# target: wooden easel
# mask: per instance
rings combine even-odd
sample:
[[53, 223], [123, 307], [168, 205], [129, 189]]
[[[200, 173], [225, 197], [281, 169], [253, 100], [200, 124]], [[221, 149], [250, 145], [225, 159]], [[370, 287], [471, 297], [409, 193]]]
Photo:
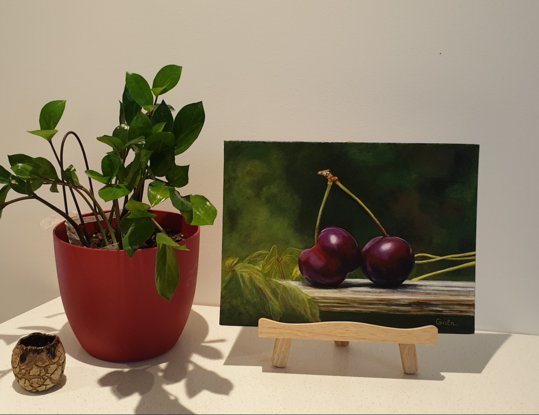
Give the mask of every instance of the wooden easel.
[[350, 341], [392, 343], [397, 343], [399, 346], [403, 370], [407, 374], [415, 374], [418, 370], [416, 350], [415, 344], [428, 344], [433, 345], [437, 344], [438, 330], [434, 325], [411, 329], [401, 329], [351, 322], [331, 322], [296, 324], [281, 323], [263, 318], [259, 320], [258, 336], [262, 338], [276, 338], [272, 356], [272, 363], [275, 367], [282, 368], [286, 367], [292, 339], [304, 339], [333, 340], [338, 347], [347, 347]]

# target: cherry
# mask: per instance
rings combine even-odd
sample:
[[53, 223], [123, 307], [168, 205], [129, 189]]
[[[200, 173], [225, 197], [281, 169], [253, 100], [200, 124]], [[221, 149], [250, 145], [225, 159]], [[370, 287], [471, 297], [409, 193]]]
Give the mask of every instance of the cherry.
[[319, 235], [316, 244], [312, 248], [303, 250], [300, 254], [298, 260], [299, 269], [304, 278], [310, 283], [314, 285], [325, 286], [335, 286], [340, 284], [347, 276], [350, 273], [359, 267], [360, 263], [360, 255], [358, 245], [353, 236], [343, 229], [336, 227], [329, 227], [322, 230]]
[[361, 267], [364, 274], [375, 284], [382, 287], [395, 287], [400, 285], [407, 279], [411, 272], [415, 263], [415, 256], [409, 243], [403, 239], [393, 236], [380, 236], [370, 240], [361, 251]]

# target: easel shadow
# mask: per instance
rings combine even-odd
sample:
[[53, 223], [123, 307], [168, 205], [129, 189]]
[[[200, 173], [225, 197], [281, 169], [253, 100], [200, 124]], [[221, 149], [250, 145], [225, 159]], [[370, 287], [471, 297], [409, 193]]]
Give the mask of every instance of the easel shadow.
[[348, 347], [336, 347], [332, 341], [306, 340], [293, 340], [287, 366], [282, 370], [271, 365], [271, 356], [275, 339], [259, 338], [255, 327], [244, 327], [240, 332], [224, 364], [234, 366], [261, 366], [263, 372], [274, 373], [289, 373], [311, 375], [401, 379], [442, 381], [446, 378], [442, 373], [460, 373], [481, 374], [495, 354], [510, 336], [509, 334], [483, 333], [472, 335], [439, 335], [437, 346], [417, 345], [419, 371], [414, 375], [407, 375], [403, 373], [398, 346], [396, 344], [351, 342]]

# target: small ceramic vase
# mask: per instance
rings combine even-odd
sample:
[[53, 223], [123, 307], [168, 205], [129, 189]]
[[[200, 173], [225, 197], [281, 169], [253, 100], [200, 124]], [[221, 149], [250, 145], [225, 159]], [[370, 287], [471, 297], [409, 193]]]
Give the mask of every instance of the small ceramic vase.
[[20, 339], [13, 351], [12, 356], [12, 368], [17, 382], [26, 390], [32, 392], [37, 392], [46, 390], [52, 387], [58, 383], [62, 377], [65, 367], [65, 350], [58, 336], [41, 333], [33, 333]]

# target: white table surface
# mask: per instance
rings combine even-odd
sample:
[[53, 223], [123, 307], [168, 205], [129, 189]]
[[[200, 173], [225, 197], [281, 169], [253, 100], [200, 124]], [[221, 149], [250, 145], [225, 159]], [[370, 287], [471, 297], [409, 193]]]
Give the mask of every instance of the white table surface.
[[[352, 343], [346, 348], [335, 347], [331, 341], [293, 340], [287, 369], [276, 369], [270, 363], [273, 339], [258, 339], [256, 328], [224, 327], [218, 325], [218, 307], [194, 306], [185, 330], [175, 347], [163, 355], [150, 360], [128, 364], [109, 363], [92, 358], [80, 346], [67, 322], [60, 297], [0, 325], [0, 412], [5, 413], [506, 413], [539, 413], [539, 336], [514, 335], [482, 332], [472, 335], [440, 335], [438, 346], [418, 346], [419, 373], [411, 376], [403, 374], [397, 344]], [[51, 390], [38, 394], [32, 394], [23, 390], [14, 380], [10, 364], [11, 353], [18, 339], [24, 335], [36, 331], [59, 334], [68, 355], [64, 379]]]

